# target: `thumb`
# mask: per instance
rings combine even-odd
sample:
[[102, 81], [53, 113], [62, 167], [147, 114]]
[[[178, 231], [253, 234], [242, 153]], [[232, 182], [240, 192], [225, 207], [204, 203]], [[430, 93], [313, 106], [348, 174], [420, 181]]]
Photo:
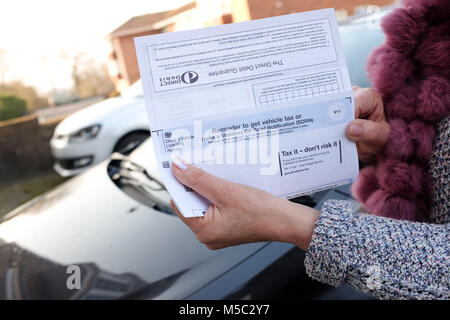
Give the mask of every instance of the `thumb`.
[[388, 123], [384, 121], [382, 122], [376, 122], [369, 120], [357, 119], [350, 122], [346, 129], [346, 133], [349, 139], [353, 141], [372, 145], [374, 147], [384, 147], [388, 140], [390, 132], [390, 128]]
[[184, 185], [192, 189], [210, 201], [215, 204], [222, 204], [224, 190], [226, 190], [229, 182], [210, 174], [203, 170], [185, 162], [178, 158], [175, 158], [172, 163], [172, 171], [177, 180], [181, 182]]

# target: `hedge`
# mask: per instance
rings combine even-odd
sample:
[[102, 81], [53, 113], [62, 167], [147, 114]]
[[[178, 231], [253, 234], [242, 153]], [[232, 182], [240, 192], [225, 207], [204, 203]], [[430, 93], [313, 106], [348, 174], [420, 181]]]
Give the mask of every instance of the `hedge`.
[[26, 102], [22, 99], [10, 94], [0, 94], [0, 121], [8, 120], [14, 118], [22, 116], [26, 114]]

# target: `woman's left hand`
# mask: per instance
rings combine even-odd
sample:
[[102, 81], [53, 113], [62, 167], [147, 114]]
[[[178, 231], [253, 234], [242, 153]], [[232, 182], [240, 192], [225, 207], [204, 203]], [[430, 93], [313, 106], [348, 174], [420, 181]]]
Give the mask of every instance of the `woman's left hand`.
[[218, 249], [233, 245], [252, 242], [267, 241], [279, 241], [292, 243], [306, 250], [308, 247], [319, 212], [311, 208], [290, 202], [284, 199], [276, 197], [264, 191], [251, 187], [226, 181], [210, 174], [192, 165], [177, 160], [172, 167], [173, 173], [179, 181], [208, 199], [211, 203], [204, 217], [188, 218], [183, 216], [173, 202], [170, 203], [180, 218], [195, 234], [200, 242], [204, 243], [209, 249]]

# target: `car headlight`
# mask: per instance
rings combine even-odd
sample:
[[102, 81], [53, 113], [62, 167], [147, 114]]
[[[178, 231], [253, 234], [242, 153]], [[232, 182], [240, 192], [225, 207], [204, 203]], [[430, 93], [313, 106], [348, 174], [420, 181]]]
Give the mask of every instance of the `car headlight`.
[[98, 134], [101, 128], [101, 124], [97, 124], [95, 125], [89, 126], [69, 135], [69, 141], [72, 142], [82, 142], [87, 140], [94, 139]]

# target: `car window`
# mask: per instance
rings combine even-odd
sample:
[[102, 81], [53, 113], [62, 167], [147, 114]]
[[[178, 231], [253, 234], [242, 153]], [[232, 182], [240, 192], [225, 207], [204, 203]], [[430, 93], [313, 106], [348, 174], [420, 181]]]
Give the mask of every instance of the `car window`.
[[356, 85], [362, 87], [367, 87], [371, 85], [368, 79], [365, 70], [367, 59], [370, 53], [374, 48], [382, 43], [384, 39], [384, 35], [382, 31], [378, 29], [368, 29], [363, 23], [358, 25], [351, 25], [343, 27], [340, 30], [345, 55], [352, 85]]

